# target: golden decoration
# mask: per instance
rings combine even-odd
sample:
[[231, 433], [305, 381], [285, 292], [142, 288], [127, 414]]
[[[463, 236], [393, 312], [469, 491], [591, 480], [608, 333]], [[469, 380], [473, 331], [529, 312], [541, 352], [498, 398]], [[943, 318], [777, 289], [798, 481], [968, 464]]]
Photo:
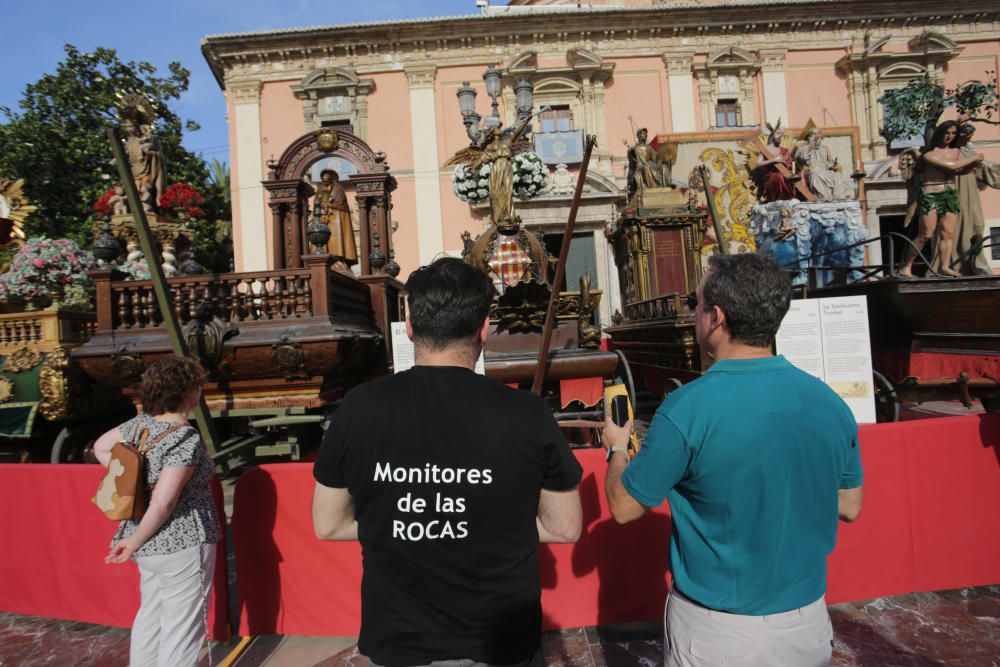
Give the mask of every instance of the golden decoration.
[[330, 130], [321, 130], [317, 132], [317, 145], [319, 149], [325, 152], [334, 152], [339, 146], [340, 141], [338, 135], [334, 132]]
[[45, 419], [52, 421], [60, 420], [66, 418], [69, 412], [69, 384], [67, 374], [70, 362], [66, 349], [58, 347], [49, 354], [45, 364], [40, 371], [38, 384], [41, 397], [39, 411]]
[[[702, 162], [708, 163], [713, 171], [721, 174], [722, 185], [714, 194], [716, 209], [722, 218], [726, 239], [737, 244], [736, 252], [755, 252], [755, 244], [750, 229], [750, 208], [757, 203], [752, 183], [745, 165], [737, 164], [736, 154], [731, 150], [724, 150], [717, 148], [709, 148], [702, 152], [699, 158]], [[711, 186], [706, 184], [706, 194], [711, 193]]]
[[4, 403], [9, 401], [13, 398], [14, 392], [14, 386], [12, 381], [5, 377], [0, 377], [0, 403]]
[[[24, 179], [16, 179], [0, 178], [0, 249], [12, 244], [21, 246], [25, 239], [24, 227], [25, 219], [31, 214], [37, 210], [37, 206], [31, 203], [23, 193]], [[9, 230], [5, 229], [9, 224]], [[5, 271], [6, 267], [1, 267]]]
[[5, 372], [17, 373], [29, 370], [41, 362], [42, 356], [39, 352], [25, 346], [18, 349], [7, 357], [7, 360], [3, 368]]

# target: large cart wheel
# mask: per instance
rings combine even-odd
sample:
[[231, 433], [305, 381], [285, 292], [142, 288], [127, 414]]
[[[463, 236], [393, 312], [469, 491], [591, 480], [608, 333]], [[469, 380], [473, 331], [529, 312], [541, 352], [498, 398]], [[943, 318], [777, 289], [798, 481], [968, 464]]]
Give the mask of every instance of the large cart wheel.
[[877, 371], [873, 371], [874, 388], [876, 407], [876, 414], [877, 422], [881, 423], [886, 422], [898, 422], [900, 418], [900, 401], [897, 393], [891, 381], [885, 376]]
[[57, 435], [53, 443], [50, 458], [50, 462], [54, 464], [61, 463], [84, 463], [93, 461], [92, 447], [94, 442], [71, 432], [67, 427], [63, 427]]

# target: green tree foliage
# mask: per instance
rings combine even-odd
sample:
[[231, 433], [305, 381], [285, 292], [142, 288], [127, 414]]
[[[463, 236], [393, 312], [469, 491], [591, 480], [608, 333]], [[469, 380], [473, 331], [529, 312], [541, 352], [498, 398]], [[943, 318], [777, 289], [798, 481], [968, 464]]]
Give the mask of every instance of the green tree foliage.
[[971, 122], [1000, 123], [994, 119], [999, 101], [996, 72], [989, 71], [987, 75], [987, 81], [970, 80], [950, 89], [931, 83], [927, 78], [910, 81], [904, 88], [888, 91], [878, 100], [884, 104], [885, 118], [882, 134], [890, 142], [902, 138], [923, 135], [925, 144], [930, 141], [933, 131], [946, 108], [954, 106], [960, 116], [967, 116]]
[[142, 93], [152, 102], [156, 113], [155, 130], [159, 136], [167, 167], [168, 181], [189, 184], [206, 194], [204, 207], [209, 220], [228, 220], [231, 216], [228, 202], [211, 183], [208, 168], [201, 157], [186, 150], [181, 144], [183, 130], [196, 131], [199, 125], [190, 120], [185, 123], [168, 106], [188, 89], [190, 72], [175, 61], [169, 64], [167, 73], [161, 77], [154, 66], [146, 62], [121, 62], [114, 49], [98, 48], [89, 54], [66, 44], [65, 57], [53, 73], [42, 76], [36, 83], [27, 86], [16, 110], [0, 106], [0, 175], [25, 178], [26, 195], [40, 207], [26, 223], [27, 236], [45, 234], [51, 237], [67, 237], [90, 247], [94, 203], [118, 178], [103, 128], [118, 121], [115, 108], [116, 93], [130, 89]]

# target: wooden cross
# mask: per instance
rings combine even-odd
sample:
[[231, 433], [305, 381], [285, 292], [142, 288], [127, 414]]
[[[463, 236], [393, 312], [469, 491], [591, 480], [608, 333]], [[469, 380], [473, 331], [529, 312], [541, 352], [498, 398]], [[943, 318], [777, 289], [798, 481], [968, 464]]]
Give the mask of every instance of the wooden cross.
[[[794, 184], [795, 189], [801, 194], [803, 199], [807, 201], [816, 201], [815, 197], [809, 190], [800, 176]], [[758, 136], [753, 140], [756, 144], [759, 152], [767, 161], [773, 159], [777, 156], [772, 155], [767, 145]], [[787, 181], [795, 177], [783, 162], [779, 160], [779, 161], [773, 164]]]

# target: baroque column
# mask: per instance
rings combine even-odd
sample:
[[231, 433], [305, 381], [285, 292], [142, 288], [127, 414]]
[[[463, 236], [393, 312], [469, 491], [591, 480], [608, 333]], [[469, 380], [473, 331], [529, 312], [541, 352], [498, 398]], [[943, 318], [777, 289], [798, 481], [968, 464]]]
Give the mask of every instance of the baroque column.
[[436, 65], [406, 66], [405, 71], [409, 85], [410, 101], [411, 134], [413, 150], [418, 246], [418, 256], [421, 264], [427, 264], [444, 250], [440, 184], [440, 162], [438, 153], [435, 87]]

